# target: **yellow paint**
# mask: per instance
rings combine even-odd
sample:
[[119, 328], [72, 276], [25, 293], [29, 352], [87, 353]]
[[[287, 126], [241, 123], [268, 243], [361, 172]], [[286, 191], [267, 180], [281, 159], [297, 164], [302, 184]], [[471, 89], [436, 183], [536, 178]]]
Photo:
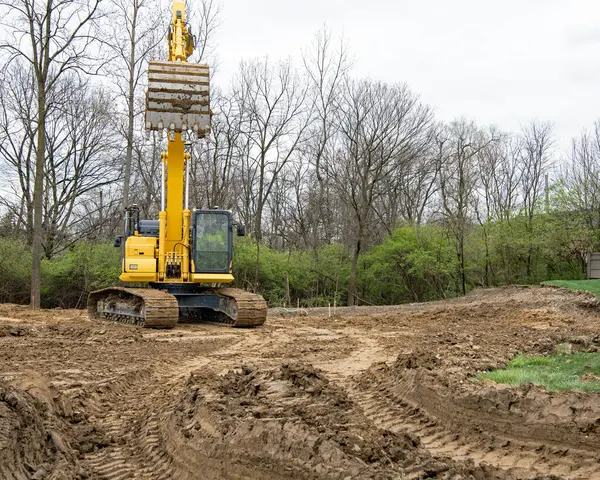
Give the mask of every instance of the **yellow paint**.
[[184, 25], [186, 21], [185, 3], [184, 1], [176, 0], [172, 2], [172, 22], [174, 26], [177, 22], [178, 18], [177, 17], [177, 11], [181, 12], [181, 20]]
[[186, 27], [186, 20], [185, 5], [183, 1], [175, 0], [172, 4], [172, 32], [169, 41], [169, 61], [187, 61], [187, 59], [193, 52], [194, 47], [192, 38]]
[[[136, 275], [126, 274], [122, 274], [120, 278], [124, 281], [150, 281], [158, 283], [178, 284], [199, 283], [211, 284], [216, 283], [230, 283], [234, 281], [234, 277], [229, 274], [191, 274], [190, 277], [191, 277], [189, 282], [180, 281], [176, 280], [168, 280], [163, 282], [155, 280], [141, 280], [133, 279]], [[125, 278], [132, 278], [129, 280], [125, 280]]]
[[157, 282], [157, 273], [142, 273], [126, 272], [128, 273], [123, 272], [120, 276], [119, 279], [124, 282]]
[[168, 141], [166, 187], [167, 191], [166, 200], [167, 223], [166, 236], [166, 251], [173, 252], [177, 243], [182, 243], [183, 238], [183, 208], [184, 178], [185, 174], [184, 167], [184, 145], [181, 133], [175, 133], [173, 141]]
[[150, 237], [133, 236], [126, 239], [125, 256], [128, 258], [148, 258], [155, 259], [155, 250], [157, 243], [157, 239]]
[[167, 212], [161, 211], [159, 214], [159, 238], [158, 245], [159, 243], [158, 254], [158, 280], [164, 280], [165, 274], [166, 252], [166, 232]]
[[189, 209], [183, 210], [183, 233], [184, 231], [183, 240], [183, 249], [182, 278], [185, 282], [189, 280], [189, 272], [191, 251], [190, 246], [190, 229], [191, 213]]
[[195, 273], [191, 275], [194, 283], [230, 283], [234, 281], [233, 275], [229, 274], [202, 273]]
[[132, 236], [127, 239], [125, 247], [125, 257], [122, 264], [122, 273], [120, 276], [121, 281], [138, 282], [157, 281], [157, 263], [155, 254], [157, 242], [157, 238], [148, 237]]

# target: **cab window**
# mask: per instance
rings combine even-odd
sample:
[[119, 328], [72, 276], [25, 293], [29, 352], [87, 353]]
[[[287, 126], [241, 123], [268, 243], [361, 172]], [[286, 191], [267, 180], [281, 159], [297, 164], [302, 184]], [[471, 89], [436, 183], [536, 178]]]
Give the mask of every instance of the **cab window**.
[[196, 272], [229, 272], [229, 219], [226, 214], [210, 213], [197, 213], [196, 218], [195, 257], [194, 259]]

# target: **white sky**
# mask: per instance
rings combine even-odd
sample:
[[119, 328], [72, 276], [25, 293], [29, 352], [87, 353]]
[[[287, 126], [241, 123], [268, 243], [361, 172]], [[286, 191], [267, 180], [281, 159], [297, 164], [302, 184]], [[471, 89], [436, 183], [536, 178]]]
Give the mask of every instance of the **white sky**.
[[516, 131], [531, 119], [553, 122], [558, 146], [565, 151], [569, 146], [571, 137], [577, 135], [600, 117], [600, 2], [596, 0], [361, 0], [251, 0], [223, 0], [222, 25], [219, 31], [217, 54], [220, 62], [217, 83], [226, 83], [242, 59], [268, 56], [273, 60], [289, 56], [298, 57], [301, 51], [309, 46], [316, 32], [326, 23], [336, 37], [343, 34], [354, 56], [354, 75], [392, 82], [404, 81], [427, 103], [435, 108], [439, 119], [448, 120], [462, 116], [473, 119], [482, 126], [494, 124], [505, 130]]

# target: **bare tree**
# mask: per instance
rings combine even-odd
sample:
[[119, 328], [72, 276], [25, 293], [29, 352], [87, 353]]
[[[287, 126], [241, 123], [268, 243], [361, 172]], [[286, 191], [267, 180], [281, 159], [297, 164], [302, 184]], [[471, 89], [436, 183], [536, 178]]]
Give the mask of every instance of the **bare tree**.
[[564, 247], [569, 255], [576, 257], [580, 263], [582, 272], [585, 272], [587, 265], [587, 256], [590, 252], [597, 251], [600, 246], [600, 122], [596, 122], [591, 131], [584, 130], [579, 137], [573, 139], [571, 150], [559, 173], [552, 191], [553, 197], [554, 214], [567, 233]]
[[134, 146], [134, 130], [136, 121], [143, 112], [143, 103], [140, 99], [140, 90], [144, 85], [148, 60], [156, 53], [158, 45], [165, 38], [162, 34], [165, 12], [158, 0], [110, 0], [112, 9], [109, 23], [104, 31], [103, 43], [110, 49], [112, 57], [110, 62], [106, 65], [109, 76], [118, 93], [118, 99], [124, 102], [125, 110], [125, 118], [123, 132], [126, 144], [123, 171], [123, 193], [122, 206], [123, 210], [128, 206], [130, 189], [132, 158]]
[[[579, 137], [572, 140], [572, 146], [568, 161], [561, 172], [559, 184], [560, 188], [557, 193], [561, 208], [569, 212], [577, 212], [581, 217], [583, 224], [590, 229], [596, 229], [600, 227], [600, 122], [595, 122], [592, 132], [584, 131]], [[600, 237], [595, 242], [600, 245]]]
[[[188, 21], [194, 27], [196, 47], [192, 60], [198, 63], [205, 63], [213, 56], [216, 49], [216, 33], [221, 24], [222, 5], [215, 0], [203, 0], [199, 1], [189, 2], [188, 15]], [[214, 68], [216, 62], [212, 61], [212, 67]]]
[[256, 199], [254, 215], [254, 235], [257, 242], [261, 242], [262, 234], [261, 230], [263, 210], [279, 174], [296, 152], [304, 138], [310, 119], [307, 109], [306, 101], [307, 89], [293, 68], [290, 61], [281, 62], [274, 67], [266, 60], [242, 64], [236, 91], [243, 115], [242, 131], [249, 144], [247, 168], [252, 171], [256, 181]]
[[45, 190], [43, 212], [44, 224], [44, 239], [43, 244], [44, 254], [49, 258], [67, 241], [73, 232], [72, 223], [77, 204], [85, 196], [115, 182], [118, 175], [118, 170], [114, 160], [118, 141], [115, 137], [113, 126], [114, 113], [111, 109], [112, 101], [100, 91], [89, 89], [86, 84], [75, 77], [65, 77], [64, 94], [65, 98], [62, 108], [56, 110], [48, 118], [47, 137], [47, 149], [45, 173]]
[[490, 190], [489, 195], [492, 204], [490, 214], [495, 219], [509, 222], [514, 214], [518, 213], [518, 209], [522, 201], [522, 197], [520, 193], [521, 177], [522, 173], [519, 164], [520, 138], [512, 136], [504, 136], [484, 150], [484, 160], [489, 166], [482, 171], [482, 175], [486, 175], [486, 184]]
[[[485, 251], [485, 266], [482, 282], [483, 286], [489, 286], [496, 282], [491, 253], [491, 230], [494, 224], [506, 222], [506, 226], [510, 227], [511, 217], [517, 213], [520, 205], [521, 197], [519, 193], [520, 183], [519, 155], [520, 149], [519, 139], [511, 135], [501, 133], [492, 129], [490, 135], [497, 140], [489, 144], [476, 155], [476, 161], [480, 184], [474, 204], [475, 214], [483, 234]], [[503, 263], [504, 281], [509, 284], [512, 280], [508, 274], [506, 255], [502, 252], [501, 259]]]
[[0, 0], [0, 7], [6, 10], [2, 24], [7, 35], [0, 44], [0, 49], [8, 58], [8, 63], [17, 59], [34, 68], [36, 83], [37, 117], [36, 164], [33, 198], [34, 214], [33, 242], [32, 249], [31, 304], [34, 308], [39, 308], [40, 303], [41, 263], [43, 236], [42, 231], [43, 184], [44, 172], [46, 124], [48, 104], [48, 96], [60, 78], [69, 71], [86, 69], [92, 60], [90, 47], [95, 40], [94, 21], [100, 14], [100, 0], [77, 1], [67, 0], [44, 0], [37, 2], [33, 0]]
[[[311, 191], [310, 203], [313, 214], [311, 218], [311, 224], [306, 224], [306, 219], [302, 220], [302, 229], [306, 232], [309, 228], [312, 232], [312, 248], [315, 265], [318, 261], [317, 251], [320, 226], [325, 225], [329, 229], [333, 228], [332, 215], [327, 195], [329, 189], [325, 177], [326, 173], [322, 164], [323, 158], [332, 147], [333, 141], [339, 130], [336, 120], [338, 110], [340, 106], [344, 83], [350, 70], [352, 63], [348, 49], [342, 37], [336, 43], [332, 38], [331, 32], [325, 27], [316, 34], [312, 44], [303, 55], [304, 66], [308, 76], [309, 84], [309, 98], [313, 106], [314, 117], [310, 127], [309, 141], [304, 145], [302, 150], [303, 156], [302, 160], [313, 166], [318, 188]], [[304, 177], [309, 178], [310, 173], [307, 169]]]
[[439, 187], [438, 177], [439, 173], [439, 166], [437, 160], [434, 139], [439, 127], [434, 125], [429, 131], [427, 142], [419, 154], [410, 162], [400, 164], [394, 174], [385, 180], [387, 193], [379, 199], [374, 208], [375, 213], [385, 230], [390, 235], [399, 222], [404, 222], [418, 226], [425, 220], [428, 209], [432, 210], [432, 200], [438, 191]]
[[27, 241], [31, 244], [33, 240], [33, 194], [35, 174], [35, 141], [37, 134], [36, 120], [37, 116], [35, 97], [35, 79], [32, 68], [23, 68], [15, 62], [3, 70], [0, 84], [0, 157], [5, 168], [6, 188], [12, 193], [3, 195], [0, 199], [1, 204], [9, 210], [16, 220], [16, 230], [25, 230]]
[[438, 149], [440, 192], [442, 211], [449, 230], [454, 238], [459, 271], [458, 276], [459, 290], [466, 295], [466, 266], [465, 243], [468, 229], [472, 221], [471, 214], [473, 210], [476, 194], [480, 181], [476, 165], [477, 155], [490, 145], [494, 140], [493, 136], [487, 135], [475, 126], [473, 122], [463, 119], [453, 122], [440, 132], [437, 139]]
[[161, 154], [164, 149], [159, 138], [159, 134], [153, 130], [147, 142], [136, 136], [133, 147], [133, 161], [135, 166], [132, 187], [132, 194], [140, 208], [142, 216], [146, 218], [156, 217], [160, 208], [160, 176], [156, 172], [160, 172], [161, 164]]
[[523, 209], [525, 214], [529, 245], [526, 264], [528, 278], [532, 273], [534, 242], [534, 217], [540, 203], [543, 199], [546, 189], [545, 180], [552, 163], [551, 157], [553, 148], [552, 127], [550, 123], [541, 123], [533, 121], [522, 130], [521, 166], [521, 181], [523, 196]]
[[[94, 91], [78, 77], [72, 75], [63, 77], [55, 86], [47, 116], [44, 180], [42, 247], [45, 255], [49, 258], [56, 252], [71, 234], [71, 227], [78, 201], [90, 192], [115, 181], [117, 170], [113, 164], [115, 143], [112, 125], [113, 115], [110, 109], [112, 102], [99, 91]], [[31, 129], [32, 111], [27, 107], [31, 94], [26, 81], [19, 87], [13, 82], [0, 101], [3, 116], [0, 120], [0, 132], [11, 132], [0, 143], [0, 156], [9, 173], [17, 180], [14, 184], [14, 196], [2, 200], [13, 211], [27, 232], [31, 232], [33, 217], [31, 195], [33, 188], [33, 151], [35, 147], [35, 132]], [[12, 81], [32, 79], [33, 75], [16, 71]]]
[[348, 305], [356, 305], [356, 274], [359, 255], [372, 220], [374, 206], [380, 197], [386, 193], [385, 180], [391, 177], [402, 164], [413, 161], [426, 146], [428, 128], [432, 118], [431, 110], [422, 104], [406, 85], [391, 85], [366, 81], [349, 81], [345, 85], [343, 104], [339, 111], [340, 139], [334, 154], [327, 158], [325, 167], [329, 180], [335, 183], [337, 192], [352, 213], [355, 227], [353, 238], [352, 259], [348, 296]]
[[342, 38], [337, 48], [333, 44], [330, 31], [325, 28], [316, 34], [311, 48], [303, 56], [304, 65], [310, 81], [310, 95], [314, 106], [315, 122], [311, 127], [312, 133], [311, 137], [313, 141], [308, 146], [316, 169], [316, 173], [319, 183], [323, 184], [321, 161], [324, 154], [337, 130], [337, 126], [335, 121], [336, 113], [340, 105], [343, 83], [347, 79], [347, 75], [351, 66], [351, 62], [348, 51]]
[[259, 278], [260, 256], [260, 243], [262, 239], [263, 216], [267, 202], [282, 170], [291, 160], [304, 140], [310, 121], [310, 112], [306, 103], [307, 89], [289, 60], [272, 66], [267, 59], [241, 64], [240, 71], [234, 82], [233, 89], [239, 112], [242, 116], [241, 129], [243, 137], [240, 143], [242, 155], [241, 162], [241, 174], [243, 178], [244, 214], [247, 222], [251, 213], [254, 226], [253, 231], [257, 245], [256, 268], [256, 282]]
[[236, 168], [240, 163], [242, 134], [240, 129], [242, 120], [238, 105], [233, 96], [225, 96], [217, 89], [212, 96], [212, 104], [213, 116], [211, 134], [207, 142], [200, 142], [195, 144], [193, 149], [191, 167], [191, 194], [195, 205], [208, 207], [219, 206], [232, 209], [236, 202], [237, 187]]
[[122, 232], [122, 215], [121, 206], [122, 202], [121, 189], [116, 183], [91, 191], [80, 198], [75, 207], [71, 228], [76, 234], [76, 238], [83, 238], [95, 241], [103, 241], [117, 234]]

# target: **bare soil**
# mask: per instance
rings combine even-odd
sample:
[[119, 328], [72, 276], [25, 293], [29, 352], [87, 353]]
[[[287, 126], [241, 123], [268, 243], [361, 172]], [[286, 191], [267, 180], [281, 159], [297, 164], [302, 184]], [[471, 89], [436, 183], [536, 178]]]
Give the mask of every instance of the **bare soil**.
[[513, 387], [475, 380], [477, 373], [502, 366], [519, 353], [536, 354], [551, 352], [558, 343], [570, 343], [577, 352], [599, 350], [600, 310], [591, 296], [550, 288], [512, 288], [479, 290], [462, 299], [394, 307], [364, 307], [312, 310], [272, 310], [264, 327], [245, 331], [207, 324], [183, 324], [170, 331], [149, 330], [88, 319], [86, 312], [74, 310], [33, 310], [15, 305], [0, 305], [0, 479], [402, 479], [407, 478], [502, 479], [600, 478], [600, 394], [576, 392], [550, 392], [532, 385]]

